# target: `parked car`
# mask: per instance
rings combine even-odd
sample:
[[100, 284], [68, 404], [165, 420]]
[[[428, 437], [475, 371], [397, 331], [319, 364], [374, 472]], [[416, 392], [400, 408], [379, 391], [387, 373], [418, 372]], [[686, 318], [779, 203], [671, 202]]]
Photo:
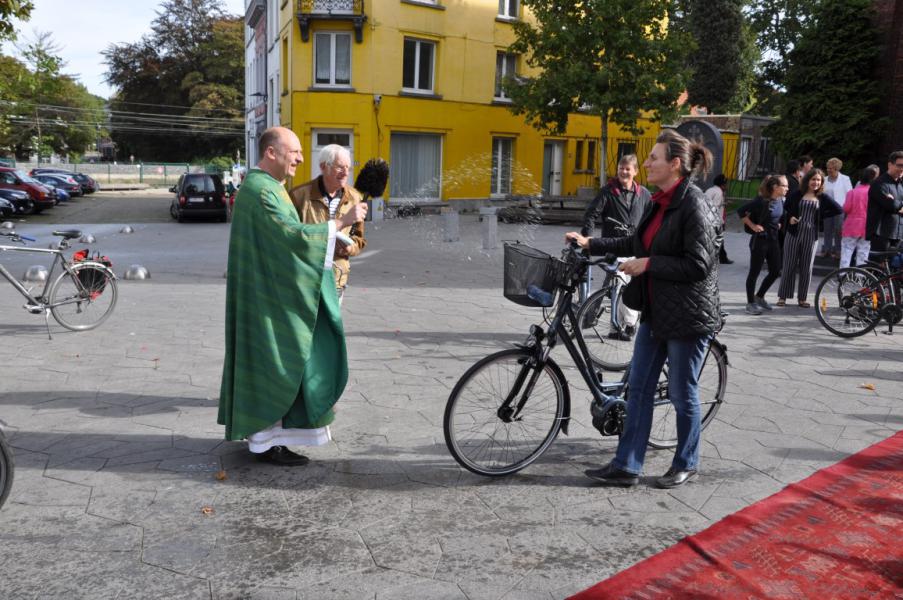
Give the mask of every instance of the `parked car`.
[[170, 213], [173, 219], [183, 222], [186, 217], [213, 217], [221, 221], [227, 221], [229, 214], [228, 200], [221, 176], [217, 175], [194, 173], [182, 174], [176, 185], [170, 188], [170, 192], [175, 194], [170, 207]]
[[70, 197], [80, 196], [83, 194], [81, 185], [71, 176], [60, 173], [38, 173], [31, 176], [35, 179], [46, 185], [54, 188], [58, 190], [65, 190]]
[[27, 192], [19, 190], [0, 188], [0, 197], [6, 200], [13, 206], [16, 215], [24, 215], [32, 213], [34, 206], [34, 202], [31, 197]]
[[15, 189], [28, 192], [34, 202], [34, 205], [31, 212], [35, 214], [39, 213], [47, 208], [51, 208], [57, 203], [56, 194], [50, 189], [28, 175], [23, 170], [4, 167], [0, 167], [0, 188], [11, 189]]
[[16, 210], [12, 203], [4, 198], [0, 197], [0, 218], [8, 218], [14, 216], [16, 212]]
[[40, 174], [63, 174], [72, 177], [81, 187], [83, 194], [89, 194], [99, 190], [101, 186], [91, 177], [83, 173], [71, 171], [57, 167], [41, 167], [32, 169], [30, 173], [33, 176]]

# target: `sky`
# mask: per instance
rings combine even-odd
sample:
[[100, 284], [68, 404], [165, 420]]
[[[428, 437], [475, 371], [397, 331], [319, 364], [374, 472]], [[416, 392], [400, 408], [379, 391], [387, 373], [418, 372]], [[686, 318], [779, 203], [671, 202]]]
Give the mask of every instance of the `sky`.
[[[66, 62], [63, 72], [74, 76], [94, 94], [107, 98], [112, 94], [112, 89], [103, 81], [106, 68], [100, 53], [111, 44], [136, 41], [150, 31], [150, 23], [155, 17], [161, 0], [130, 0], [126, 2], [113, 0], [34, 0], [35, 7], [28, 22], [16, 22], [20, 43], [34, 38], [34, 31], [51, 32], [53, 41], [62, 49], [61, 54]], [[234, 14], [244, 14], [244, 0], [221, 0], [224, 11]], [[18, 51], [9, 43], [3, 45], [3, 53], [18, 57]]]

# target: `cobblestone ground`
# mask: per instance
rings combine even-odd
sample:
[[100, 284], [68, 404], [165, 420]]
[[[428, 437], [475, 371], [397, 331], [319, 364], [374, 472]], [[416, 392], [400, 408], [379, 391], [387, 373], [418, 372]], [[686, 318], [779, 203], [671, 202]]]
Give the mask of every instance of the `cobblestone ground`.
[[[97, 237], [96, 248], [112, 257], [118, 275], [135, 262], [151, 270], [150, 281], [120, 281], [120, 301], [112, 318], [95, 332], [71, 333], [50, 322], [54, 340], [48, 340], [42, 317], [26, 314], [11, 286], [0, 285], [0, 420], [15, 450], [17, 469], [11, 498], [0, 514], [0, 598], [411, 598], [512, 599], [563, 598], [665, 548], [689, 534], [903, 428], [900, 335], [840, 340], [819, 327], [813, 312], [789, 307], [757, 318], [743, 314], [747, 237], [732, 233], [727, 241], [735, 264], [721, 268], [722, 300], [732, 314], [722, 335], [731, 359], [726, 402], [704, 435], [700, 478], [681, 488], [663, 492], [644, 483], [627, 491], [595, 487], [581, 472], [611, 459], [616, 442], [599, 436], [589, 422], [587, 391], [572, 367], [567, 369], [575, 416], [569, 436], [561, 436], [538, 462], [516, 476], [490, 480], [466, 473], [451, 460], [442, 437], [442, 414], [450, 389], [467, 367], [485, 354], [521, 341], [538, 312], [508, 303], [501, 295], [501, 250], [482, 251], [476, 219], [462, 215], [460, 242], [442, 242], [438, 217], [386, 221], [368, 226], [369, 250], [355, 261], [344, 309], [351, 375], [334, 428], [334, 443], [307, 452], [313, 460], [306, 468], [284, 469], [252, 462], [241, 443], [225, 443], [215, 415], [223, 349], [224, 279], [228, 226], [223, 224], [133, 223], [135, 234], [118, 233], [123, 222], [80, 226]], [[566, 228], [501, 225], [500, 236], [555, 250]], [[42, 247], [49, 244], [50, 218], [17, 224]], [[652, 450], [646, 463], [649, 479], [666, 471], [672, 453]], [[0, 259], [16, 276], [40, 260], [3, 252]]]

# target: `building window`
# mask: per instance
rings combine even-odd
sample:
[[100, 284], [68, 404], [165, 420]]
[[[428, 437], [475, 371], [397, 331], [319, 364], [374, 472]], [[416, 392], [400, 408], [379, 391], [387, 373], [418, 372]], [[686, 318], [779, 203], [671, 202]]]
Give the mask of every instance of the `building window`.
[[576, 141], [575, 158], [575, 172], [582, 172], [584, 167], [583, 166], [583, 159], [584, 143], [581, 139]]
[[595, 169], [596, 163], [596, 141], [591, 140], [587, 142], [587, 151], [586, 172], [593, 173], [597, 170]]
[[315, 38], [315, 85], [342, 86], [350, 86], [351, 78], [351, 33], [316, 33]]
[[490, 190], [491, 195], [506, 195], [511, 193], [512, 170], [512, 158], [513, 140], [510, 138], [493, 138], [492, 159]]
[[440, 135], [397, 133], [392, 133], [390, 140], [390, 158], [392, 169], [390, 180], [390, 194], [392, 199], [413, 201], [426, 200], [438, 200], [440, 196], [441, 172], [441, 139]]
[[433, 78], [435, 55], [435, 43], [416, 39], [405, 38], [404, 42], [403, 65], [403, 89], [410, 91], [424, 93], [433, 93]]
[[509, 100], [503, 88], [503, 83], [505, 78], [516, 74], [516, 65], [517, 55], [498, 51], [497, 56], [496, 67], [495, 90], [494, 97], [498, 100]]
[[503, 18], [514, 19], [518, 18], [518, 10], [519, 0], [499, 0], [499, 7], [498, 16]]

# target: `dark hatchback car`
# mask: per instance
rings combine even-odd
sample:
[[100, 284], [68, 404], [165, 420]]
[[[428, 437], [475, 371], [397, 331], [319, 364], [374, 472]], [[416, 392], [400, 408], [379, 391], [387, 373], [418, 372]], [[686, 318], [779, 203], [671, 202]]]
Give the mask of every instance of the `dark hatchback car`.
[[0, 198], [9, 202], [12, 206], [16, 215], [24, 215], [31, 214], [34, 206], [34, 202], [29, 194], [25, 191], [10, 189], [4, 189], [0, 188]]
[[211, 217], [224, 222], [228, 220], [228, 201], [221, 175], [188, 173], [180, 176], [178, 183], [169, 189], [175, 195], [170, 207], [171, 217], [181, 222], [190, 217]]
[[63, 175], [71, 177], [80, 185], [82, 194], [90, 194], [100, 189], [100, 185], [91, 177], [85, 174], [78, 172], [74, 172], [64, 169], [47, 167], [33, 168], [30, 174], [34, 176], [41, 174], [48, 174]]
[[34, 179], [50, 187], [64, 190], [72, 197], [81, 196], [83, 193], [81, 185], [70, 175], [66, 175], [59, 173], [38, 173], [31, 175]]
[[16, 214], [16, 210], [12, 203], [7, 200], [4, 197], [0, 196], [0, 218], [8, 218], [13, 216]]
[[57, 204], [57, 197], [55, 191], [47, 187], [30, 177], [22, 170], [4, 167], [0, 167], [0, 188], [18, 190], [27, 192], [35, 203], [30, 212], [36, 214], [47, 208], [51, 208]]

